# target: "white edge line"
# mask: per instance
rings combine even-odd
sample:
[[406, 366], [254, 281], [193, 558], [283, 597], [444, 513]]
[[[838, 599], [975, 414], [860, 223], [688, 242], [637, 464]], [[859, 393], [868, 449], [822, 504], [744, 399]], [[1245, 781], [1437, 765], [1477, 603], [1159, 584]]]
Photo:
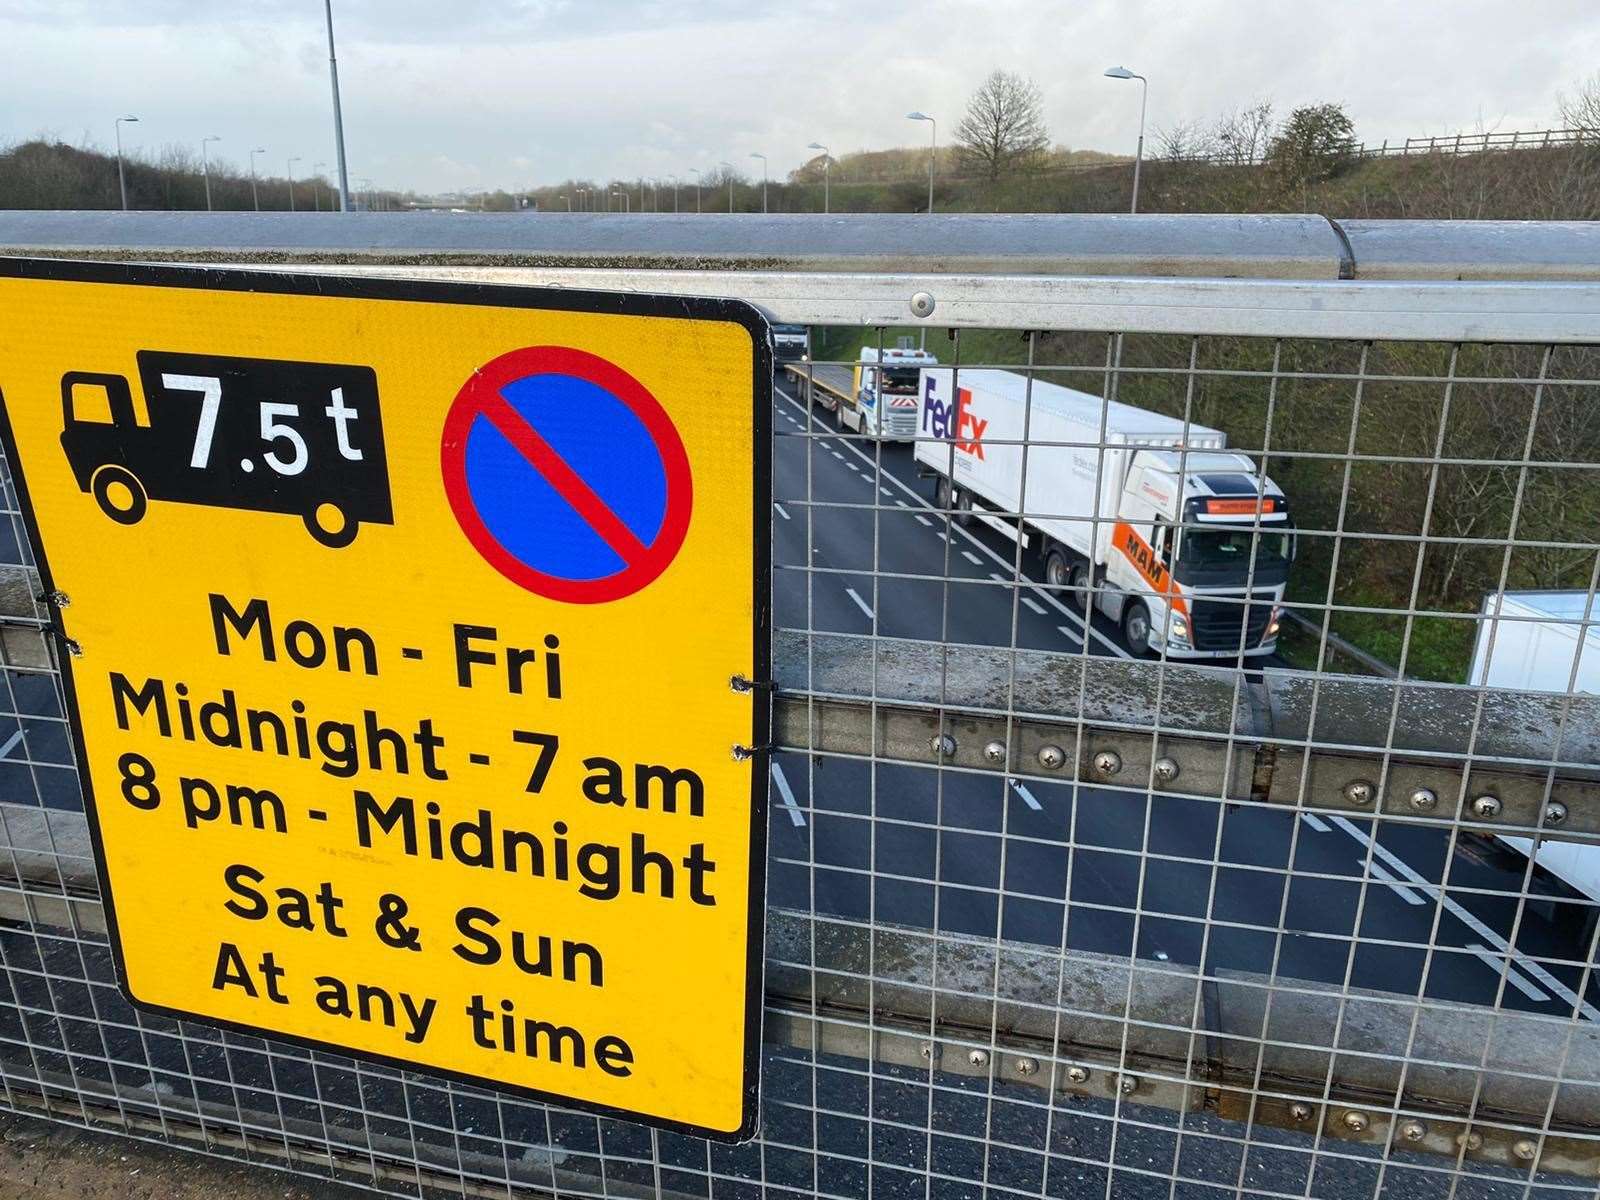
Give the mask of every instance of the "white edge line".
[[1459, 920], [1502, 953], [1510, 956], [1531, 975], [1591, 1021], [1600, 1022], [1600, 1010], [1573, 992], [1541, 966], [1514, 949], [1497, 933], [1456, 901], [1443, 894], [1443, 889], [1430, 882], [1413, 868], [1380, 844], [1376, 843], [1346, 818], [1334, 814], [1332, 821], [1364, 846], [1371, 846], [1374, 855], [1380, 857], [1399, 874], [1409, 880], [1420, 892], [1437, 900]]
[[1027, 806], [1034, 811], [1042, 811], [1042, 806], [1027, 788], [1019, 780], [1013, 779], [1009, 781], [1011, 786]]
[[846, 587], [845, 591], [866, 616], [870, 620], [875, 620], [875, 614], [855, 589]]
[[804, 816], [796, 802], [794, 795], [778, 761], [771, 761], [771, 774], [780, 794], [781, 801], [788, 811], [792, 823], [797, 827], [804, 827], [806, 823]]
[[[1408, 904], [1415, 906], [1423, 906], [1426, 902], [1410, 888], [1398, 882], [1395, 877], [1378, 862], [1374, 860], [1370, 865], [1370, 872], [1373, 877], [1386, 885]], [[1365, 866], [1365, 860], [1358, 858], [1357, 862]]]
[[1504, 975], [1507, 982], [1533, 1000], [1547, 1003], [1551, 997], [1525, 979], [1515, 968], [1509, 967], [1504, 957], [1493, 953], [1480, 944], [1471, 944], [1465, 947], [1493, 971], [1496, 976]]

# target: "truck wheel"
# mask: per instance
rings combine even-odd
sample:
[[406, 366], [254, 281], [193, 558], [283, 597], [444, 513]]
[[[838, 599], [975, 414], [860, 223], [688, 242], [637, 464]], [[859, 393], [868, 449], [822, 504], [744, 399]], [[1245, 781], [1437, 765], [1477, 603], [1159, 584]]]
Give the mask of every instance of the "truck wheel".
[[1145, 657], [1150, 653], [1149, 636], [1151, 627], [1148, 609], [1143, 601], [1129, 601], [1124, 608], [1122, 616], [1122, 629], [1130, 651], [1137, 657]]
[[1044, 565], [1045, 582], [1053, 589], [1064, 589], [1067, 585], [1070, 563], [1064, 551], [1058, 547], [1052, 547], [1046, 555]]
[[1093, 581], [1088, 561], [1079, 559], [1073, 563], [1068, 573], [1067, 585], [1069, 592], [1069, 602], [1079, 611], [1087, 616], [1092, 610], [1092, 593]]
[[147, 495], [141, 483], [133, 473], [120, 466], [108, 464], [96, 471], [91, 483], [92, 494], [103, 512], [114, 521], [126, 525], [133, 525], [140, 521], [147, 511]]
[[946, 476], [940, 475], [936, 477], [935, 490], [935, 506], [940, 510], [949, 510], [954, 507], [951, 480]]
[[971, 525], [973, 519], [972, 514], [974, 503], [970, 493], [961, 489], [953, 489], [955, 493], [954, 505], [955, 513], [952, 518], [953, 522], [962, 527], [967, 527]]
[[337, 505], [330, 502], [323, 502], [304, 515], [303, 519], [309, 533], [319, 543], [331, 548], [342, 548], [353, 543], [360, 524]]

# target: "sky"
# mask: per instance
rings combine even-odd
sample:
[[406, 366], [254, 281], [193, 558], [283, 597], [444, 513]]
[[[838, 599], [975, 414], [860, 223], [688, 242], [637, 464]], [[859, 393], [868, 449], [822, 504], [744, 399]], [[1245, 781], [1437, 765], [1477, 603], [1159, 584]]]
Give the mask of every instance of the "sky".
[[[1343, 102], [1365, 142], [1482, 129], [1544, 129], [1555, 123], [1557, 90], [1571, 90], [1600, 67], [1600, 4], [1592, 0], [1458, 0], [1075, 0], [925, 0], [917, 5], [821, 0], [333, 0], [350, 181], [424, 192], [514, 190], [576, 178], [665, 178], [729, 162], [758, 179], [764, 152], [775, 180], [815, 154], [806, 145], [820, 141], [835, 153], [925, 143], [929, 127], [904, 119], [913, 108], [934, 115], [944, 142], [981, 79], [996, 67], [1022, 73], [1039, 84], [1052, 140], [1072, 147], [1131, 153], [1139, 125], [1139, 84], [1103, 78], [1105, 67], [1122, 64], [1149, 77], [1149, 133], [1270, 98], [1280, 113], [1304, 103]], [[326, 37], [320, 0], [0, 0], [0, 145], [43, 135], [109, 149], [117, 115], [141, 118], [123, 131], [125, 146], [147, 153], [217, 135], [211, 153], [240, 166], [258, 145], [263, 174], [334, 161]]]

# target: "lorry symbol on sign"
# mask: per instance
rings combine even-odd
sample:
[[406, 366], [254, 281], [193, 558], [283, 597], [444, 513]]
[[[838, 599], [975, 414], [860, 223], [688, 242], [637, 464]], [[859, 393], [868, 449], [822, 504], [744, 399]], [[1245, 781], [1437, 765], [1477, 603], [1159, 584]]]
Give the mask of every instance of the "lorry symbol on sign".
[[334, 549], [351, 544], [361, 523], [392, 524], [393, 519], [375, 371], [365, 366], [139, 351], [136, 357], [146, 412], [137, 412], [128, 380], [119, 374], [73, 371], [61, 378], [64, 429], [60, 440], [79, 488], [91, 494], [104, 513], [119, 524], [134, 525], [144, 517], [151, 500], [300, 516], [314, 540]]

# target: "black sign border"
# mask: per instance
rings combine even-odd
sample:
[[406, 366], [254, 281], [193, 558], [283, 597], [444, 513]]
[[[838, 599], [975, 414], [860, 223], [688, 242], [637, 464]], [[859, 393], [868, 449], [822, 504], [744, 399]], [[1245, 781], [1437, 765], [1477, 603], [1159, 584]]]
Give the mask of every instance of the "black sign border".
[[[423, 303], [717, 321], [739, 325], [751, 336], [753, 356], [753, 529], [754, 679], [751, 734], [752, 768], [746, 988], [741, 1118], [735, 1131], [711, 1129], [402, 1059], [141, 1001], [129, 989], [78, 707], [72, 664], [60, 609], [47, 601], [61, 679], [119, 991], [131, 1004], [144, 1011], [447, 1080], [559, 1107], [725, 1143], [749, 1142], [758, 1133], [763, 989], [771, 695], [772, 351], [768, 321], [754, 305], [734, 299], [329, 274], [295, 274], [290, 270], [251, 270], [0, 256], [0, 278]], [[46, 598], [57, 590], [40, 533], [4, 395], [0, 388], [0, 438]]]

